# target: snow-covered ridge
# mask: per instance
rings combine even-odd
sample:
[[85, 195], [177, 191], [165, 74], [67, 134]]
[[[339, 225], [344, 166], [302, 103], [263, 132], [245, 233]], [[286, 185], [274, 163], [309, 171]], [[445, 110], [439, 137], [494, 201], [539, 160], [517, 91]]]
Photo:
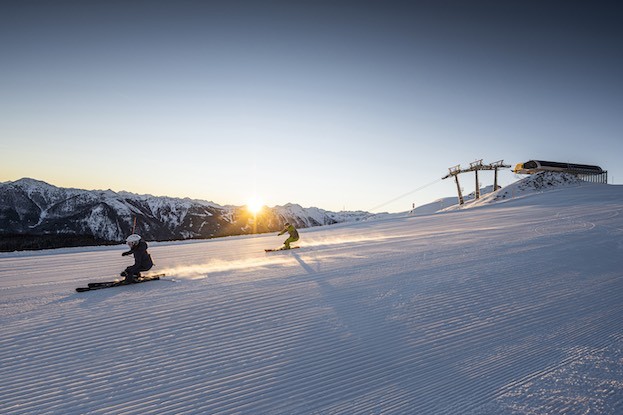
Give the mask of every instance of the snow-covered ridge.
[[492, 202], [494, 202], [509, 198], [522, 196], [539, 192], [543, 192], [555, 189], [573, 186], [591, 185], [591, 183], [586, 182], [571, 174], [554, 172], [540, 172], [515, 183], [503, 189], [498, 190], [494, 196]]
[[294, 204], [265, 209], [260, 219], [251, 217], [244, 207], [222, 206], [210, 201], [136, 194], [124, 191], [68, 189], [60, 188], [38, 180], [27, 178], [0, 184], [0, 234], [46, 234], [89, 235], [104, 241], [121, 241], [134, 230], [141, 233], [147, 240], [167, 240], [214, 237], [279, 230], [285, 222], [291, 222], [302, 228], [358, 220], [366, 216], [366, 212], [330, 212], [315, 207], [307, 208]]

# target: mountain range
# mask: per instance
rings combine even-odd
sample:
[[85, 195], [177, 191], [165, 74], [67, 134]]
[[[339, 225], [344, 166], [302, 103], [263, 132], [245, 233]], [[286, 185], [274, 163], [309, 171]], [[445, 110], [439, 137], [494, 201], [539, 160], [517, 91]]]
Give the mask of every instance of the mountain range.
[[362, 211], [350, 212], [332, 212], [313, 207], [304, 208], [296, 204], [263, 208], [257, 215], [253, 215], [243, 206], [222, 206], [209, 201], [145, 195], [107, 190], [87, 190], [57, 187], [42, 181], [29, 178], [24, 178], [16, 181], [0, 183], [0, 251], [51, 248], [69, 246], [120, 243], [132, 232], [139, 233], [146, 240], [169, 240], [202, 239], [226, 236], [277, 231], [283, 228], [284, 223], [289, 222], [300, 228], [360, 220], [371, 214]]

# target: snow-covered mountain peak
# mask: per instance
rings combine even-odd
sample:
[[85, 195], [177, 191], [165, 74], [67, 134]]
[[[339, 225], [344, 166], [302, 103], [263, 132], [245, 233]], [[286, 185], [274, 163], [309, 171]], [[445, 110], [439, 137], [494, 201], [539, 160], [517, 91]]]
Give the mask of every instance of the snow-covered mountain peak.
[[[261, 222], [252, 218], [244, 207], [223, 206], [207, 201], [163, 196], [139, 195], [125, 191], [115, 192], [111, 190], [85, 190], [60, 188], [38, 180], [24, 178], [17, 181], [0, 184], [0, 234], [26, 234], [34, 238], [38, 235], [62, 235], [61, 247], [71, 235], [92, 238], [102, 241], [122, 241], [131, 232], [138, 231], [148, 240], [198, 239], [252, 233], [270, 232], [280, 229], [285, 222], [290, 222], [301, 228], [362, 219], [366, 214], [353, 212], [335, 213], [316, 208], [305, 208], [295, 204], [267, 209], [262, 213]], [[0, 249], [21, 249], [17, 246]]]

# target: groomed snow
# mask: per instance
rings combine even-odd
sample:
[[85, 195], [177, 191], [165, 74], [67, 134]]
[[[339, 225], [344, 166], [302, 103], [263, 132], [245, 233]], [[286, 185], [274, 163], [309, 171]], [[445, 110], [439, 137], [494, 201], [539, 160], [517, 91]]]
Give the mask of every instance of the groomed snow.
[[0, 414], [558, 414], [623, 414], [623, 186], [573, 184], [528, 192], [503, 188], [507, 196], [496, 201], [494, 194], [470, 208], [423, 216], [408, 216], [302, 230], [299, 250], [265, 254], [263, 248], [279, 246], [284, 236], [236, 237], [197, 242], [151, 244], [150, 250], [158, 266], [152, 271], [168, 273], [168, 279], [138, 285], [83, 293], [73, 291], [88, 282], [108, 280], [129, 264], [121, 255], [124, 246], [0, 254]]

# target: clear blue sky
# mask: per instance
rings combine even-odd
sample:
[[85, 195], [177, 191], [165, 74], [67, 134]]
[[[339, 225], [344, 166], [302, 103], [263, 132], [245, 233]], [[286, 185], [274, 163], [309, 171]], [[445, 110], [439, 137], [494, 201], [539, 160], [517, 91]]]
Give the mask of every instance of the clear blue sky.
[[[615, 2], [545, 1], [436, 1], [388, 2], [206, 1], [4, 1], [0, 7], [0, 182], [30, 177], [65, 187], [108, 189], [211, 200], [220, 204], [244, 204], [255, 195], [271, 206], [290, 202], [329, 209], [401, 211], [456, 193], [452, 180], [437, 181], [453, 166], [481, 159], [486, 163], [502, 159], [509, 164], [538, 159], [602, 165], [616, 184], [623, 180], [623, 25], [623, 15]], [[466, 192], [474, 191], [473, 175], [461, 177]], [[518, 179], [508, 171], [500, 176], [502, 186]], [[492, 184], [492, 173], [481, 173], [482, 185]], [[392, 203], [385, 202], [430, 184], [426, 187]]]

